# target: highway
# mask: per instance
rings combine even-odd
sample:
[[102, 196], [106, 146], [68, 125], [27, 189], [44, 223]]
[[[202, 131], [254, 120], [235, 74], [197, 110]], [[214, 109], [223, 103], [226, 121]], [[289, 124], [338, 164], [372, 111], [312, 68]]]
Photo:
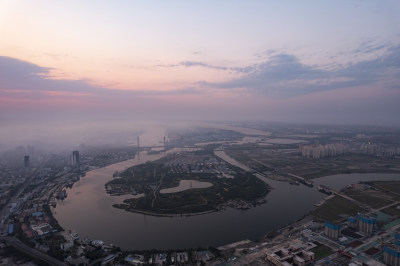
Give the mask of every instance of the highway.
[[51, 265], [62, 266], [66, 266], [68, 265], [48, 255], [41, 252], [26, 245], [19, 240], [13, 237], [0, 237], [0, 241], [1, 240], [5, 242], [9, 245], [26, 254], [34, 258], [38, 259], [47, 263]]
[[268, 180], [265, 174], [258, 172], [243, 164], [237, 161], [228, 155], [222, 150], [214, 150], [214, 154], [221, 159], [228, 163], [240, 168], [245, 171], [253, 174], [259, 179], [265, 183], [269, 186], [268, 181]]
[[[21, 252], [26, 254], [34, 258], [38, 259], [47, 263], [51, 265], [60, 265], [65, 266], [68, 265], [50, 256], [28, 246], [23, 243], [19, 240], [14, 237], [0, 237], [0, 241], [3, 241], [9, 245], [15, 248]], [[13, 197], [9, 199], [7, 203], [1, 211], [0, 209], [0, 218], [6, 220], [7, 216], [8, 208], [8, 204], [15, 201], [21, 194], [30, 183], [33, 178], [35, 177], [37, 172], [43, 167], [44, 163], [42, 163], [39, 167], [35, 169], [30, 173], [23, 186], [17, 191]]]
[[2, 210], [0, 210], [0, 217], [3, 217], [6, 212], [8, 211], [8, 205], [10, 202], [14, 202], [20, 195], [30, 183], [30, 182], [32, 179], [36, 174], [38, 170], [38, 167], [31, 172], [29, 176], [26, 180], [23, 186], [20, 188], [19, 189], [12, 198], [9, 198], [7, 202], [4, 206]]
[[[20, 188], [19, 189], [12, 198], [8, 199], [7, 203], [4, 205], [3, 209], [0, 210], [0, 223], [3, 219], [6, 220], [6, 214], [8, 211], [8, 204], [17, 200], [21, 194], [25, 189], [31, 182], [31, 180], [35, 177], [37, 172], [43, 167], [48, 160], [43, 161], [40, 166], [36, 168], [34, 168], [25, 181], [23, 186]], [[2, 225], [2, 224], [0, 225], [1, 227]]]

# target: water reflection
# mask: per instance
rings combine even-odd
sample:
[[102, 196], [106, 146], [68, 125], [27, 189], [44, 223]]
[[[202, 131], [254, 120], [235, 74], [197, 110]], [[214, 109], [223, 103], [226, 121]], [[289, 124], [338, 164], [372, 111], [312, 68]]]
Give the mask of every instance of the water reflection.
[[[77, 232], [83, 237], [87, 236], [93, 239], [100, 239], [108, 243], [112, 243], [124, 249], [149, 249], [156, 248], [163, 249], [174, 248], [218, 246], [245, 239], [258, 239], [262, 237], [268, 232], [298, 219], [311, 211], [315, 203], [323, 199], [326, 195], [318, 192], [316, 188], [310, 188], [302, 185], [294, 186], [287, 183], [271, 180], [267, 181], [273, 188], [266, 198], [267, 204], [244, 211], [229, 209], [225, 211], [204, 215], [188, 217], [156, 217], [123, 211], [112, 207], [114, 203], [119, 203], [132, 195], [118, 196], [111, 196], [105, 193], [104, 185], [112, 176], [115, 171], [119, 171], [136, 164], [157, 159], [163, 155], [152, 155], [142, 154], [140, 160], [132, 160], [116, 164], [89, 172], [68, 191], [68, 196], [65, 201], [58, 203], [55, 216], [63, 227]], [[316, 179], [315, 184], [324, 184], [335, 189], [340, 189], [348, 184], [371, 180], [400, 180], [400, 174], [353, 174], [349, 175], [337, 175]]]

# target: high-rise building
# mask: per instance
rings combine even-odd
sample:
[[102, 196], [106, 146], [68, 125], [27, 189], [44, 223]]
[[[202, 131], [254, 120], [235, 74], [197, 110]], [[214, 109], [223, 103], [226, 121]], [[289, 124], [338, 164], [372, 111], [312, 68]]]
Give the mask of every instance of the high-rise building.
[[376, 218], [370, 216], [359, 214], [357, 215], [358, 223], [358, 227], [359, 231], [370, 235], [371, 234], [376, 223]]
[[30, 157], [31, 156], [27, 155], [25, 156], [24, 157], [24, 167], [26, 168], [30, 167]]
[[333, 239], [338, 239], [340, 235], [340, 226], [329, 222], [325, 222], [325, 235], [330, 238]]
[[395, 235], [395, 244], [400, 247], [400, 233], [398, 232], [396, 232]]
[[72, 154], [72, 166], [75, 166], [80, 165], [80, 158], [79, 151], [73, 151]]
[[395, 266], [400, 266], [400, 247], [390, 244], [384, 246], [383, 260], [386, 265]]
[[139, 139], [139, 136], [137, 136], [137, 153], [139, 159], [140, 153]]

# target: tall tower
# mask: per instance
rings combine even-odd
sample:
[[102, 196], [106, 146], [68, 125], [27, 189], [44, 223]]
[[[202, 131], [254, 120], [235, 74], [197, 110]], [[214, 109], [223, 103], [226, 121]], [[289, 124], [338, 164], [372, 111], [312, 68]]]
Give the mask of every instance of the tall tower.
[[383, 260], [387, 266], [388, 265], [399, 266], [400, 264], [400, 250], [398, 246], [391, 244], [387, 244], [389, 245], [385, 245], [384, 248]]
[[166, 138], [164, 135], [164, 154], [165, 156], [166, 148]]
[[72, 154], [72, 166], [80, 165], [80, 158], [79, 151], [73, 151]]
[[139, 159], [140, 151], [139, 140], [139, 136], [137, 136], [137, 151], [138, 157]]
[[[371, 235], [373, 230], [376, 225], [376, 219], [373, 217], [365, 215], [360, 214], [357, 216], [358, 220], [359, 231], [365, 233], [369, 235]], [[399, 261], [400, 263], [400, 260]]]
[[29, 155], [25, 155], [24, 158], [24, 167], [27, 168], [30, 166], [30, 156]]
[[325, 236], [326, 236], [332, 239], [338, 239], [340, 235], [340, 226], [326, 221], [325, 224]]

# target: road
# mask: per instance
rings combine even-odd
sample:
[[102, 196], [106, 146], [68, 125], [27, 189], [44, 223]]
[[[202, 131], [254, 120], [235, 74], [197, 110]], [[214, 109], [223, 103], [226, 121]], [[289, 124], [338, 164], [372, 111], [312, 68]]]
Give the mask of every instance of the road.
[[19, 191], [17, 191], [13, 197], [9, 198], [7, 202], [4, 206], [2, 210], [0, 212], [0, 217], [3, 217], [4, 215], [8, 210], [8, 205], [10, 202], [14, 202], [20, 195], [30, 183], [30, 182], [37, 172], [38, 170], [38, 168], [35, 168], [32, 173], [30, 173], [29, 177], [25, 180], [24, 184], [20, 189], [19, 187]]
[[335, 195], [339, 196], [352, 202], [358, 205], [367, 210], [369, 210], [371, 209], [370, 206], [358, 201], [353, 198], [350, 197], [339, 191], [337, 191], [333, 189], [326, 186], [323, 187], [327, 190], [328, 190]]
[[265, 183], [269, 186], [267, 177], [262, 173], [258, 172], [243, 164], [237, 161], [228, 155], [222, 150], [214, 150], [214, 154], [221, 159], [230, 164], [240, 168], [245, 171], [253, 174], [259, 179]]
[[162, 176], [160, 180], [160, 182], [156, 188], [155, 188], [153, 192], [153, 197], [154, 195], [152, 202], [151, 207], [154, 207], [154, 203], [157, 197], [157, 193], [158, 193], [160, 187], [161, 187], [163, 180], [164, 176]]
[[7, 203], [4, 205], [3, 209], [0, 210], [0, 223], [3, 218], [4, 218], [5, 221], [7, 217], [5, 215], [8, 211], [8, 205], [10, 202], [14, 202], [31, 182], [31, 180], [35, 177], [37, 172], [43, 167], [48, 160], [43, 161], [40, 166], [36, 168], [30, 173], [28, 178], [25, 180], [24, 184], [15, 194], [12, 198], [8, 199]]
[[13, 237], [0, 237], [0, 241], [1, 240], [5, 242], [9, 245], [15, 248], [21, 252], [26, 254], [34, 258], [38, 259], [47, 263], [51, 265], [62, 266], [67, 266], [67, 264], [56, 259], [26, 245], [19, 240]]

